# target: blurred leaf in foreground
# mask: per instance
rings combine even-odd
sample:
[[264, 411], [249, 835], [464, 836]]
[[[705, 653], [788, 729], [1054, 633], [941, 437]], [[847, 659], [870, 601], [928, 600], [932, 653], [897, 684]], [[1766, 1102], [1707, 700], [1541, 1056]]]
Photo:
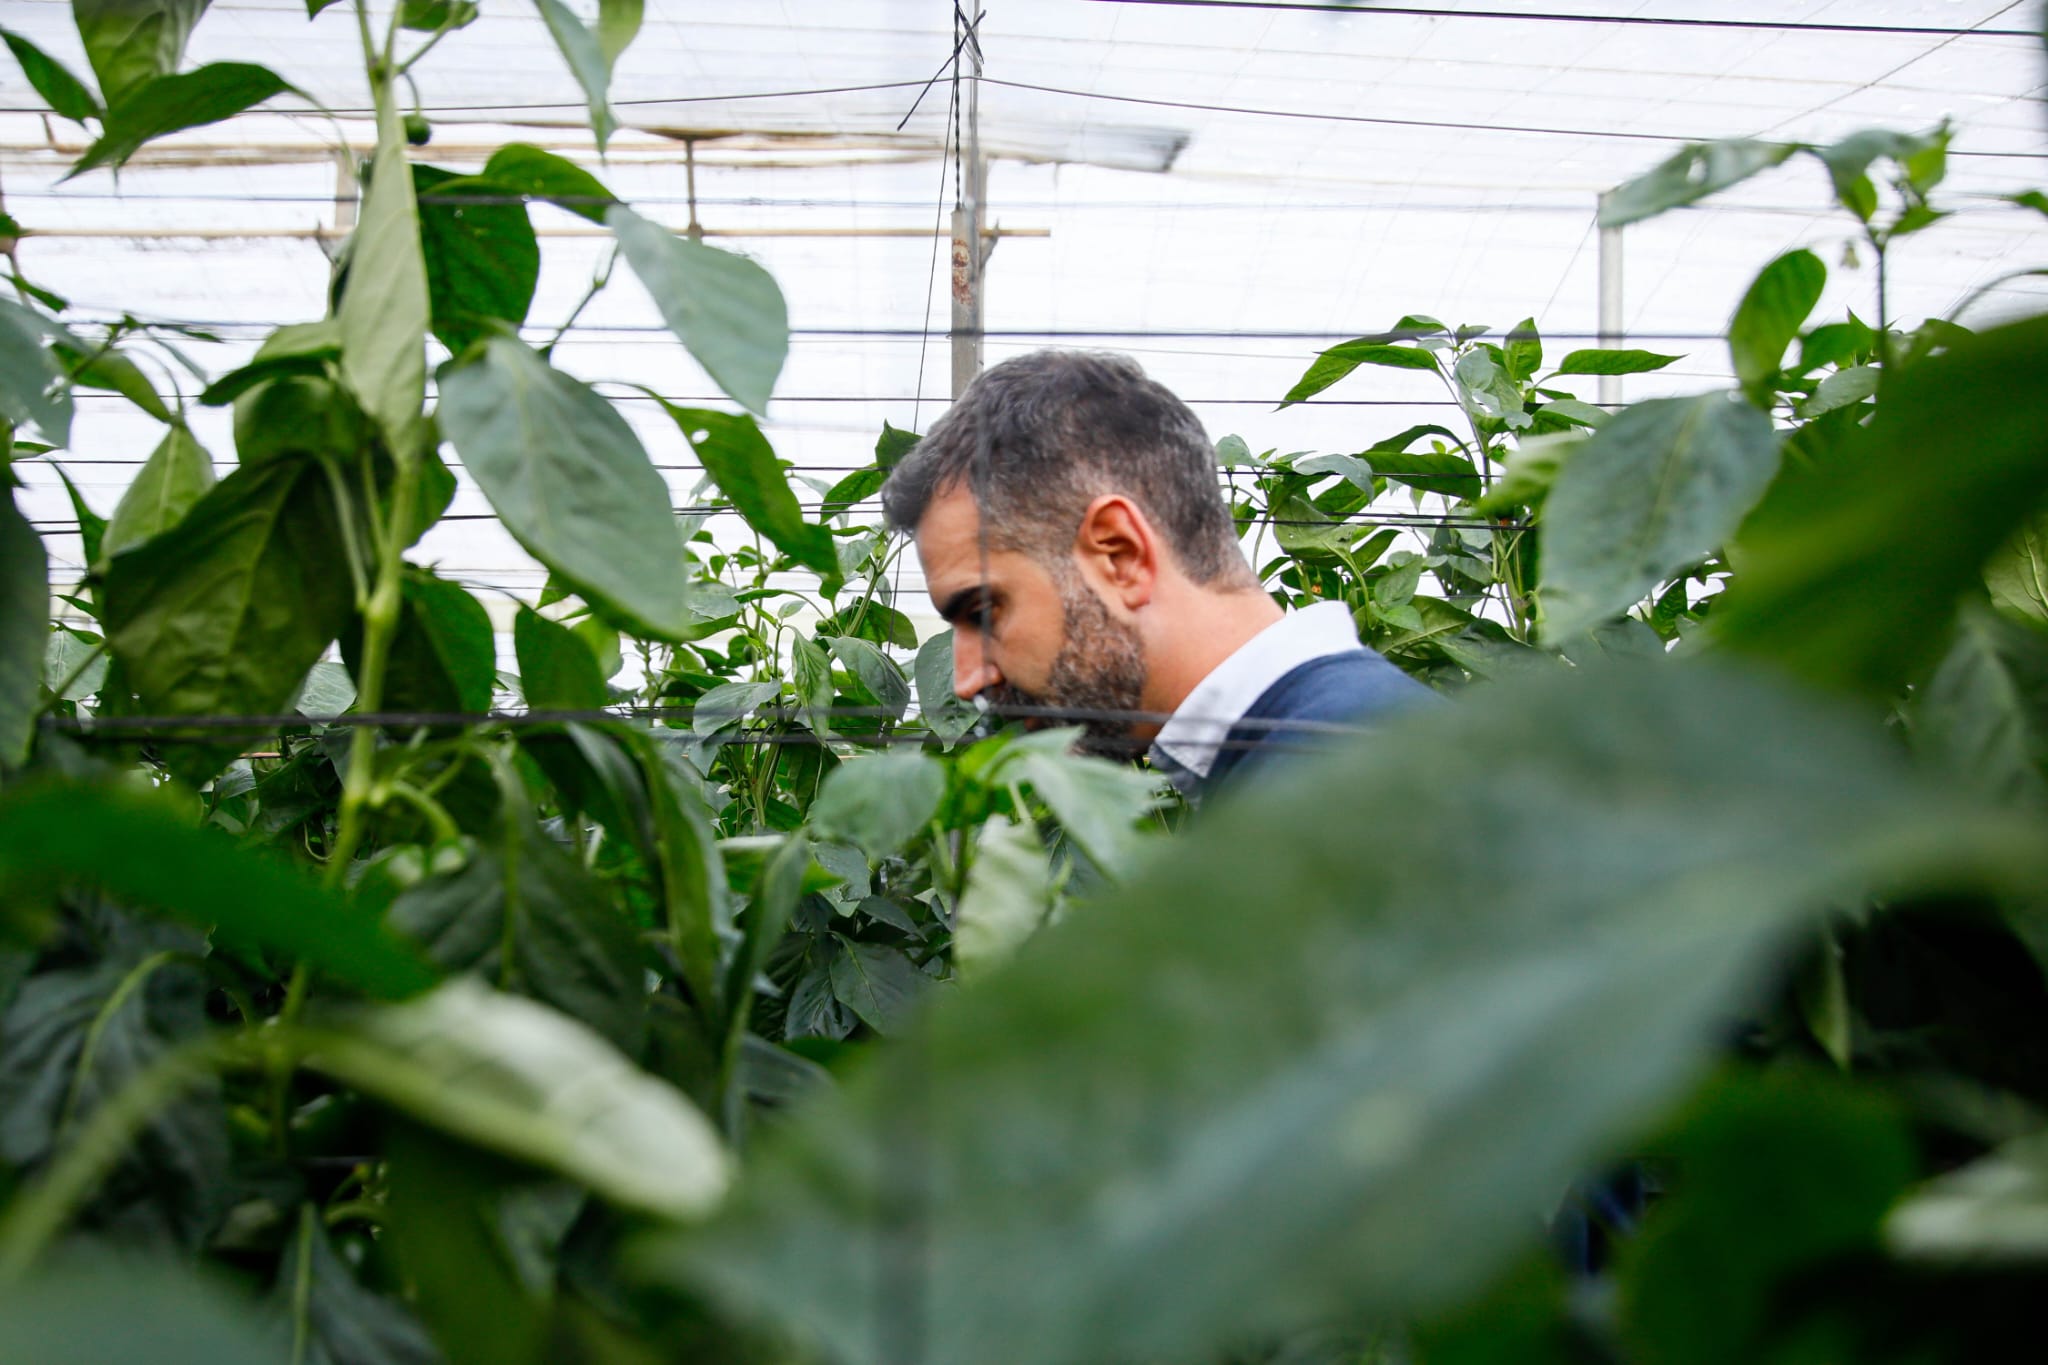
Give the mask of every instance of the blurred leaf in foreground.
[[1538, 1210], [1687, 1081], [1728, 1014], [1760, 989], [1815, 911], [1866, 891], [2038, 876], [2045, 852], [2029, 823], [1927, 784], [1854, 720], [1741, 675], [1655, 660], [1539, 677], [1495, 691], [1488, 704], [1418, 715], [1207, 813], [1204, 838], [1140, 873], [1117, 903], [1059, 925], [1007, 969], [932, 1008], [919, 1028], [760, 1154], [730, 1211], [702, 1234], [670, 1234], [643, 1249], [642, 1271], [796, 1327], [844, 1361], [1011, 1362], [1191, 1356], [1254, 1334], [1333, 1318], [1444, 1307], [1473, 1291], [1539, 1228]]

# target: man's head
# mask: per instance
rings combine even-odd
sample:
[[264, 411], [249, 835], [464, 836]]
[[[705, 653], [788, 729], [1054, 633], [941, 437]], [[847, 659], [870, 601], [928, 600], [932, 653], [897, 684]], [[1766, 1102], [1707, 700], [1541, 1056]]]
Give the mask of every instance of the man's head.
[[[1164, 710], [1178, 703], [1173, 637], [1201, 625], [1188, 610], [1203, 599], [1257, 592], [1218, 483], [1213, 447], [1189, 408], [1124, 356], [1044, 350], [1005, 362], [980, 376], [893, 472], [881, 495], [890, 526], [914, 533], [933, 602], [955, 629], [955, 691], [998, 705], [1028, 703], [1082, 710]], [[1101, 747], [1112, 747], [1131, 732], [1126, 724], [1099, 721], [1086, 727]]]

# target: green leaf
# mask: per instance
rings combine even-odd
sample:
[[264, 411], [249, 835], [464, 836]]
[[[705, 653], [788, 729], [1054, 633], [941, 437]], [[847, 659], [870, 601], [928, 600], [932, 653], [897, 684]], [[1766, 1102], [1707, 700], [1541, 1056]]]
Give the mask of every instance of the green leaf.
[[1878, 389], [1879, 372], [1876, 366], [1862, 365], [1836, 371], [1822, 379], [1811, 397], [1796, 404], [1798, 416], [1808, 420], [1842, 408], [1852, 406], [1874, 396]]
[[710, 1123], [672, 1087], [639, 1070], [594, 1032], [544, 1005], [494, 992], [471, 980], [455, 980], [411, 1003], [365, 1014], [350, 1027], [324, 1030], [314, 1039], [307, 1063], [446, 1134], [576, 1180], [624, 1208], [667, 1218], [699, 1217], [720, 1198], [729, 1179], [729, 1160]]
[[901, 748], [844, 762], [827, 774], [810, 812], [810, 825], [818, 838], [854, 843], [875, 863], [898, 852], [934, 819], [946, 789], [945, 772], [939, 763], [914, 748]]
[[0, 27], [0, 37], [15, 57], [29, 83], [55, 113], [72, 121], [82, 123], [89, 118], [101, 118], [101, 107], [89, 88], [65, 67], [25, 38], [9, 30]]
[[1531, 423], [1525, 412], [1525, 401], [1521, 388], [1489, 352], [1488, 347], [1468, 352], [1457, 360], [1453, 373], [1461, 398], [1468, 409], [1483, 417], [1499, 421], [1511, 428], [1525, 428]]
[[751, 527], [799, 562], [830, 579], [840, 576], [832, 535], [822, 526], [807, 521], [774, 451], [751, 416], [672, 406], [665, 402], [661, 405], [682, 431], [708, 475]]
[[[0, 1357], [26, 1362], [77, 1362], [81, 1365], [147, 1360], [154, 1365], [277, 1365], [278, 1345], [253, 1305], [214, 1279], [193, 1274], [183, 1266], [126, 1258], [103, 1263], [67, 1259], [0, 1291]], [[122, 1304], [120, 1312], [108, 1312], [109, 1303]]]
[[27, 759], [41, 696], [43, 656], [49, 631], [50, 593], [47, 552], [37, 532], [19, 510], [11, 492], [0, 496], [0, 769], [18, 766]]
[[1543, 350], [1533, 317], [1524, 320], [1509, 332], [1503, 346], [1504, 366], [1510, 378], [1520, 384], [1533, 379], [1542, 365]]
[[32, 425], [53, 447], [68, 445], [73, 404], [64, 368], [45, 343], [46, 339], [68, 340], [68, 334], [28, 308], [6, 299], [0, 299], [0, 419], [19, 427]]
[[1378, 461], [1376, 468], [1386, 479], [1424, 492], [1440, 494], [1459, 501], [1468, 501], [1479, 496], [1482, 486], [1478, 472], [1469, 458], [1456, 452], [1429, 450], [1408, 450], [1386, 455]]
[[1003, 754], [994, 774], [995, 781], [1023, 780], [1044, 801], [1067, 834], [1106, 873], [1120, 877], [1135, 865], [1142, 840], [1136, 825], [1158, 804], [1156, 779], [1128, 765], [1071, 752], [1076, 731], [1065, 729], [1040, 732], [1013, 743]]
[[328, 361], [340, 358], [342, 333], [334, 318], [314, 322], [283, 325], [262, 342], [250, 363], [221, 377], [202, 391], [199, 402], [211, 407], [230, 403], [259, 384], [275, 378], [294, 376], [325, 376]]
[[1766, 415], [1719, 392], [1685, 399], [1658, 399], [1632, 405], [1588, 437], [1562, 466], [1548, 495], [1541, 531], [1545, 633], [1553, 641], [1570, 638], [1627, 609], [1667, 577], [1720, 548], [1770, 484], [1781, 460], [1777, 437]]
[[876, 466], [853, 471], [833, 485], [823, 497], [820, 515], [827, 517], [846, 511], [874, 496], [882, 488], [888, 476], [887, 471]]
[[180, 66], [190, 34], [210, 0], [72, 0], [73, 17], [105, 100], [110, 106], [147, 81], [174, 73]]
[[545, 200], [602, 226], [608, 209], [619, 201], [595, 176], [569, 160], [531, 145], [514, 143], [498, 148], [485, 165], [480, 178], [527, 197]]
[[588, 645], [573, 629], [549, 620], [522, 604], [514, 622], [514, 640], [522, 687], [529, 706], [538, 710], [586, 711], [602, 709], [610, 700], [608, 688]]
[[1925, 183], [1919, 187], [1923, 194], [1942, 178], [1948, 134], [1944, 127], [1926, 135], [1907, 134], [1885, 129], [1864, 129], [1830, 145], [1811, 149], [1826, 164], [1838, 201], [1867, 224], [1877, 208], [1877, 195], [1867, 175], [1869, 166], [1880, 157], [1891, 158], [1910, 173], [1917, 157]]
[[2048, 514], [2022, 525], [2006, 546], [1993, 555], [1985, 570], [1986, 581], [1993, 603], [2002, 610], [2048, 625]]
[[1810, 681], [1888, 694], [1938, 653], [1958, 596], [2048, 495], [2048, 390], [2037, 379], [2048, 367], [2048, 320], [2035, 319], [1992, 330], [1890, 376], [1887, 397], [1870, 426], [1816, 452], [1810, 467], [1789, 465], [1741, 535], [1744, 571], [1715, 604], [1714, 619], [1729, 646], [1777, 661]]
[[1601, 196], [1597, 223], [1604, 228], [1620, 227], [1698, 201], [1782, 163], [1800, 149], [1799, 144], [1763, 142], [1743, 137], [1687, 146], [1645, 174]]
[[894, 428], [885, 418], [883, 429], [875, 445], [876, 465], [885, 472], [892, 469], [919, 444], [922, 438], [917, 432]]
[[668, 326], [724, 392], [755, 413], [764, 413], [789, 348], [789, 325], [785, 300], [769, 271], [745, 257], [686, 239], [618, 204], [605, 215], [624, 256], [656, 304]]
[[67, 180], [101, 167], [121, 167], [144, 143], [181, 131], [222, 121], [295, 88], [268, 68], [248, 63], [226, 62], [205, 65], [189, 72], [153, 77], [113, 100], [105, 113], [101, 135], [65, 176]]
[[698, 698], [692, 710], [692, 732], [701, 735], [708, 735], [728, 726], [736, 725], [758, 706], [778, 696], [783, 685], [778, 682], [736, 682], [721, 684], [709, 689]]
[[433, 334], [455, 354], [502, 322], [516, 327], [525, 321], [539, 275], [540, 250], [523, 202], [463, 202], [472, 199], [518, 199], [518, 190], [485, 177], [462, 177], [434, 167], [412, 166]]
[[933, 985], [933, 979], [920, 972], [901, 949], [886, 945], [841, 938], [842, 951], [831, 960], [830, 978], [833, 994], [871, 1028], [887, 1036], [899, 1032]]
[[412, 432], [419, 420], [425, 395], [425, 341], [432, 313], [420, 218], [403, 130], [395, 109], [386, 106], [378, 115], [378, 141], [358, 224], [348, 243], [348, 268], [336, 314], [341, 349], [340, 376], [384, 434], [388, 448], [400, 458], [411, 453]]
[[117, 505], [102, 541], [102, 554], [110, 556], [139, 545], [174, 527], [216, 482], [211, 456], [182, 423], [172, 426], [140, 469]]
[[315, 1203], [300, 1203], [297, 1220], [288, 1234], [272, 1297], [274, 1306], [293, 1321], [294, 1335], [303, 1330], [310, 1359], [345, 1365], [439, 1365], [441, 1358], [411, 1309], [395, 1297], [378, 1293], [361, 1284], [333, 1247]]
[[1640, 1235], [1622, 1244], [1617, 1280], [1620, 1329], [1633, 1358], [1669, 1365], [1720, 1365], [1728, 1361], [1768, 1358], [1776, 1313], [1798, 1278], [1837, 1258], [1877, 1252], [1881, 1219], [1914, 1172], [1915, 1152], [1904, 1122], [1888, 1103], [1819, 1073], [1788, 1071], [1724, 1076], [1695, 1099], [1660, 1150], [1674, 1169], [1673, 1192], [1654, 1207]]
[[1340, 454], [1326, 454], [1312, 456], [1295, 461], [1293, 468], [1299, 474], [1337, 474], [1370, 497], [1378, 491], [1374, 485], [1374, 472], [1371, 465], [1360, 456]]
[[478, 17], [479, 7], [475, 0], [402, 0], [399, 13], [399, 21], [402, 27], [416, 31], [431, 32], [465, 28]]
[[173, 423], [179, 420], [155, 390], [154, 384], [128, 356], [110, 346], [97, 348], [90, 353], [77, 353], [60, 343], [56, 350], [70, 374], [73, 385], [120, 393], [149, 415], [164, 423]]
[[[381, 704], [388, 710], [433, 714], [489, 712], [495, 688], [496, 660], [494, 629], [486, 608], [465, 589], [422, 568], [408, 565], [401, 581], [401, 613], [389, 648]], [[352, 622], [342, 637], [342, 656], [352, 676], [360, 674], [361, 624]]]
[[18, 785], [0, 794], [0, 886], [8, 897], [34, 897], [63, 886], [94, 887], [124, 905], [155, 910], [203, 930], [213, 929], [237, 942], [275, 950], [341, 983], [382, 999], [407, 996], [431, 985], [435, 974], [418, 956], [366, 916], [311, 880], [303, 871], [264, 851], [242, 848], [217, 829], [194, 827], [190, 810], [164, 795], [121, 784], [83, 784], [46, 780]]
[[1871, 356], [1875, 348], [1875, 336], [1872, 330], [1852, 314], [1848, 322], [1824, 324], [1813, 329], [1800, 338], [1800, 354], [1797, 373], [1807, 374], [1826, 365], [1846, 369]]
[[[1419, 1312], [1461, 1301], [1537, 1234], [1537, 1211], [1694, 1077], [1735, 1010], [1776, 976], [1780, 950], [1824, 908], [1861, 894], [2041, 875], [2044, 852], [2033, 822], [1927, 788], [1863, 721], [1741, 676], [1661, 661], [1562, 671], [1496, 687], [1485, 706], [1421, 710], [1204, 812], [1203, 838], [1150, 865], [1121, 898], [1051, 929], [1003, 972], [934, 1003], [901, 1048], [885, 1049], [754, 1152], [738, 1195], [709, 1229], [656, 1241], [641, 1262], [651, 1279], [708, 1290], [732, 1309], [766, 1314], [853, 1365], [897, 1360], [902, 1304], [918, 1303], [919, 1359], [931, 1364], [1212, 1358], [1228, 1344], [1310, 1322]], [[917, 1257], [877, 1257], [907, 1207], [919, 1211]]]
[[911, 686], [900, 667], [874, 644], [864, 639], [844, 635], [831, 637], [825, 642], [831, 653], [859, 680], [862, 687], [877, 705], [890, 711], [895, 719], [901, 718], [911, 699]]
[[912, 668], [920, 717], [933, 734], [946, 741], [958, 739], [977, 723], [980, 714], [972, 704], [960, 698], [954, 689], [953, 631], [949, 629], [929, 637], [919, 648]]
[[[611, 66], [602, 41], [585, 26], [562, 0], [535, 0], [536, 7], [572, 74], [584, 90], [591, 114], [591, 124], [598, 149], [601, 155], [609, 138], [618, 125], [608, 101]], [[607, 0], [611, 7], [617, 9], [617, 0]], [[600, 15], [600, 26], [604, 26], [604, 16]]]
[[588, 386], [551, 367], [530, 348], [513, 338], [498, 336], [440, 371], [439, 425], [514, 537], [590, 604], [634, 632], [668, 640], [687, 632], [693, 620], [688, 608], [689, 568], [668, 500], [667, 485], [618, 411]]
[[974, 859], [956, 914], [952, 961], [962, 981], [976, 980], [1010, 959], [1045, 923], [1053, 902], [1048, 856], [1031, 825], [998, 819], [984, 824], [975, 836]]
[[1781, 255], [1765, 266], [1749, 288], [1731, 320], [1729, 344], [1736, 375], [1752, 402], [1767, 409], [1785, 353], [1821, 296], [1826, 280], [1826, 269], [1817, 256], [1802, 248]]
[[1884, 1230], [1890, 1249], [1905, 1258], [1948, 1265], [2032, 1264], [2048, 1255], [2048, 1135], [2033, 1133], [2006, 1144], [1986, 1156], [1931, 1181], [1892, 1213]]
[[1915, 691], [1913, 714], [1915, 736], [1922, 747], [1963, 781], [1973, 783], [1995, 798], [2014, 803], [2048, 804], [2048, 631], [2010, 619], [1980, 606], [1962, 612], [1952, 647], [1925, 687]]
[[598, 0], [597, 41], [607, 66], [612, 67], [637, 35], [643, 20], [644, 0]]
[[79, 525], [79, 531], [85, 564], [98, 565], [107, 524], [86, 502], [75, 484], [61, 468], [53, 465], [67, 492], [67, 496]]
[[1418, 370], [1440, 370], [1435, 354], [1416, 346], [1387, 344], [1361, 338], [1343, 343], [1322, 352], [1278, 406], [1283, 408], [1302, 401], [1330, 387], [1363, 364]]
[[391, 928], [419, 945], [436, 967], [450, 973], [472, 971], [493, 976], [506, 989], [526, 994], [586, 1025], [631, 1056], [643, 1048], [647, 1026], [642, 954], [635, 925], [613, 902], [611, 891], [526, 817], [507, 812], [503, 844], [476, 852], [461, 870], [419, 882], [394, 899], [386, 919]]
[[1575, 350], [1567, 354], [1554, 373], [1560, 375], [1623, 375], [1656, 371], [1674, 363], [1683, 357], [1665, 355], [1644, 350], [1587, 348]]
[[[155, 714], [233, 716], [274, 714], [289, 704], [309, 669], [352, 617], [354, 601], [328, 481], [315, 463], [282, 461], [235, 470], [198, 500], [175, 527], [110, 560], [104, 587], [104, 617], [109, 645], [146, 709]], [[195, 783], [211, 775], [240, 745], [231, 736], [224, 744], [173, 742], [165, 757], [175, 770]]]

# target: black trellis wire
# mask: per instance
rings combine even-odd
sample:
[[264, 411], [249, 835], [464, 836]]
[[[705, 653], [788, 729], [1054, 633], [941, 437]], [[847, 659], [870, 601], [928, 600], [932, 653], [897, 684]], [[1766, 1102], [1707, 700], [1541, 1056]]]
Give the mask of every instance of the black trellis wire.
[[[320, 727], [406, 730], [482, 725], [513, 729], [612, 724], [631, 721], [666, 722], [648, 732], [708, 744], [809, 742], [835, 744], [954, 742], [928, 731], [823, 734], [794, 731], [722, 733], [750, 718], [766, 723], [846, 719], [899, 722], [907, 712], [896, 708], [837, 704], [817, 707], [763, 706], [731, 709], [665, 705], [580, 709], [493, 710], [484, 712], [392, 711], [314, 715], [305, 713], [108, 716], [43, 716], [44, 729], [83, 736], [210, 744], [230, 735], [269, 735], [281, 730]], [[1128, 708], [1089, 708], [1014, 704], [979, 712], [976, 725], [1017, 721], [1050, 724], [1163, 724], [1177, 714]], [[1179, 717], [1184, 721], [1243, 732], [1243, 737], [1199, 741], [1203, 747], [1249, 746], [1272, 734], [1339, 738], [1368, 732], [1369, 725], [1287, 718]], [[695, 723], [706, 716], [718, 722], [713, 731], [697, 732]]]
[[1336, 13], [1364, 17], [1390, 16], [1456, 20], [1519, 21], [1596, 25], [1913, 36], [2023, 38], [2038, 39], [2039, 33], [2022, 29], [2002, 29], [1699, 17], [1627, 15], [1432, 8], [1324, 0], [1091, 0], [1095, 3], [1176, 7]]

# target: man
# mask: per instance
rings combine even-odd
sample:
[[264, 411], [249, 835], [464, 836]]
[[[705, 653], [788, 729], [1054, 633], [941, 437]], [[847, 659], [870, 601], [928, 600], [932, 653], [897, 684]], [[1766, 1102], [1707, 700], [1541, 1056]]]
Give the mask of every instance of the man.
[[1192, 411], [1127, 358], [1099, 353], [1042, 351], [1004, 362], [981, 375], [892, 473], [881, 495], [890, 526], [913, 533], [933, 604], [954, 629], [955, 691], [963, 698], [983, 697], [995, 710], [1033, 705], [1085, 714], [1084, 748], [1125, 751], [1149, 738], [1152, 762], [1195, 800], [1286, 752], [1326, 744], [1331, 733], [1432, 694], [1360, 643], [1346, 606], [1328, 602], [1288, 615], [1266, 594], [1243, 557], [1218, 478], [1214, 449]]

